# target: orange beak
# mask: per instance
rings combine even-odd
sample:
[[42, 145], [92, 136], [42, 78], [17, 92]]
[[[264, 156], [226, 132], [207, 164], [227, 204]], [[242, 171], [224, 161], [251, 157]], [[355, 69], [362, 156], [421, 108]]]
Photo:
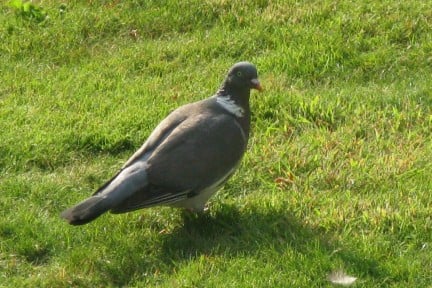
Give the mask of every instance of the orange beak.
[[252, 85], [252, 88], [257, 90], [261, 92], [263, 91], [263, 89], [258, 79], [254, 78], [256, 79], [252, 79], [251, 81]]

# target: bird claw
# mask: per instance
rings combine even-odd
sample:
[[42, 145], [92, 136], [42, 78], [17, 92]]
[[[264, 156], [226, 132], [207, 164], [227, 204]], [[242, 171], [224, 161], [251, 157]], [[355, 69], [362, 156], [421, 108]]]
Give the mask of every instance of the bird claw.
[[206, 205], [200, 209], [186, 208], [183, 210], [182, 214], [185, 220], [189, 220], [196, 219], [210, 215], [209, 213], [210, 209], [209, 209], [208, 205]]
[[203, 213], [201, 214], [208, 213], [210, 209], [209, 209], [208, 205], [205, 205], [202, 209], [202, 210], [197, 213]]
[[207, 204], [201, 208], [185, 208], [184, 211], [186, 211], [191, 214], [204, 214], [208, 212], [209, 210], [209, 208]]

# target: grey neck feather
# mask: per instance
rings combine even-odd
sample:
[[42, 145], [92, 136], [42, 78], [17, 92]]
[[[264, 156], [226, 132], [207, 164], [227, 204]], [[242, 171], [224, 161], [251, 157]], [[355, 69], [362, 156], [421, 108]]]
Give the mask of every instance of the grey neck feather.
[[250, 88], [240, 89], [236, 88], [225, 81], [221, 87], [216, 94], [217, 98], [217, 102], [225, 109], [229, 112], [233, 114], [237, 117], [244, 117], [246, 113], [249, 113], [249, 106]]

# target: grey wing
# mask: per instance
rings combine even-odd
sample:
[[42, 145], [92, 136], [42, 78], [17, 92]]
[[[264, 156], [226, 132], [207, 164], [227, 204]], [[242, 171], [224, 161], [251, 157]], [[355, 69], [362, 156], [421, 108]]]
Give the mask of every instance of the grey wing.
[[[233, 121], [232, 117], [225, 115], [210, 116], [200, 115], [188, 119], [177, 126], [162, 144], [156, 147], [152, 154], [147, 160], [147, 170], [148, 188], [140, 193], [136, 193], [114, 208], [111, 212], [120, 213], [150, 206], [171, 204], [195, 196], [204, 189], [216, 183], [238, 164], [245, 150], [247, 144], [239, 125]], [[225, 129], [220, 129], [221, 125]]]
[[167, 138], [170, 133], [187, 118], [187, 114], [178, 113], [184, 110], [180, 108], [184, 108], [187, 106], [183, 106], [169, 114], [153, 131], [148, 138], [144, 144], [131, 156], [122, 167], [120, 171], [116, 174], [96, 191], [93, 195], [99, 194], [105, 191], [105, 190], [113, 181], [119, 177], [126, 177], [124, 170], [138, 161], [145, 161], [156, 147]]
[[[177, 187], [181, 190], [191, 190], [198, 191], [211, 185], [229, 172], [232, 168], [236, 166], [241, 159], [247, 146], [247, 141], [243, 136], [243, 132], [241, 128], [231, 116], [223, 114], [210, 117], [204, 117], [198, 120], [201, 124], [188, 126], [187, 122], [182, 125], [170, 136], [170, 140], [164, 145], [157, 147], [148, 161], [149, 168], [148, 170], [149, 182], [156, 184], [163, 183], [168, 186]], [[180, 129], [183, 125], [187, 127], [184, 131]], [[200, 137], [196, 137], [197, 133]]]
[[153, 150], [170, 135], [171, 132], [187, 118], [187, 114], [181, 112], [187, 110], [187, 106], [183, 106], [169, 114], [167, 118], [166, 118], [155, 128], [146, 141], [127, 161], [122, 168], [123, 169], [138, 159], [145, 161], [150, 155]]

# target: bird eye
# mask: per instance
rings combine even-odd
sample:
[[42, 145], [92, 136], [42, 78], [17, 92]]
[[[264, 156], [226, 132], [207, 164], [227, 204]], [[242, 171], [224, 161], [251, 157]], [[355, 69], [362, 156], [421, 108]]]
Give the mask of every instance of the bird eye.
[[238, 77], [241, 77], [242, 76], [242, 72], [240, 71], [239, 71], [236, 73]]

